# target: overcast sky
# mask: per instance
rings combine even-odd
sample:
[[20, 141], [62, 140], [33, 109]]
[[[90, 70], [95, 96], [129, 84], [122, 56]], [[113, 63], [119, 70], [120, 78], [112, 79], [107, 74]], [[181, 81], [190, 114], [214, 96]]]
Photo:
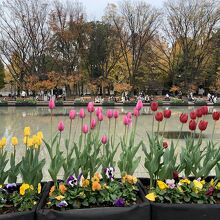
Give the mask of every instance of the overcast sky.
[[[104, 13], [104, 10], [108, 3], [114, 3], [116, 4], [120, 1], [118, 0], [78, 0], [83, 3], [85, 7], [87, 12], [88, 18], [93, 19], [93, 18], [98, 19], [100, 19]], [[163, 5], [163, 1], [165, 0], [143, 0], [150, 4], [157, 7], [161, 7]]]

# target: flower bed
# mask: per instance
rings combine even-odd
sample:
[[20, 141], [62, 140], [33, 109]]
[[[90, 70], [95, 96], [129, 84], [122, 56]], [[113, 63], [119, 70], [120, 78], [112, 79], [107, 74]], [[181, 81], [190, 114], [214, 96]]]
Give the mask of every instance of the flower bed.
[[37, 105], [37, 101], [35, 100], [25, 99], [27, 100], [23, 99], [17, 99], [15, 105], [18, 106], [36, 106]]
[[0, 106], [8, 106], [8, 102], [4, 100], [0, 100]]

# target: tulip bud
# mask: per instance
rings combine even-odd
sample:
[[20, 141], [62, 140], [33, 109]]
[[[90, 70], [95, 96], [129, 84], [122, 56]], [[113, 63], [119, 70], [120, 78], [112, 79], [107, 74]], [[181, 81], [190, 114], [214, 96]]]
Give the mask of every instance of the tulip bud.
[[155, 119], [159, 122], [161, 122], [163, 119], [163, 113], [161, 112], [157, 112], [155, 115]]
[[90, 127], [92, 130], [96, 127], [96, 120], [94, 119], [92, 119]]
[[130, 112], [128, 112], [127, 115], [128, 118], [132, 118], [132, 113]]
[[116, 109], [113, 114], [115, 119], [117, 119], [119, 117], [119, 113]]
[[164, 116], [164, 118], [170, 118], [171, 116], [171, 110], [164, 110], [163, 114]]
[[86, 115], [84, 110], [85, 109], [81, 108], [79, 114], [80, 118], [83, 119], [84, 119]]
[[136, 117], [138, 117], [140, 114], [139, 110], [135, 107], [133, 111], [133, 115]]
[[184, 124], [185, 123], [187, 123], [188, 119], [188, 114], [186, 114], [182, 113], [180, 116], [180, 122]]
[[164, 149], [168, 148], [168, 144], [165, 140], [163, 143], [163, 147]]
[[89, 129], [88, 130], [88, 125], [86, 123], [84, 126], [83, 124], [82, 132], [85, 134], [87, 134]]
[[220, 112], [213, 112], [212, 114], [213, 120], [218, 121], [220, 117]]
[[102, 107], [98, 107], [96, 110], [96, 116], [98, 117], [99, 114], [102, 113]]
[[76, 112], [73, 110], [72, 109], [69, 113], [69, 117], [71, 121], [72, 120], [75, 119], [76, 115]]
[[108, 109], [107, 112], [107, 116], [110, 120], [113, 116], [113, 111], [110, 109]]
[[88, 112], [92, 113], [92, 111], [93, 113], [95, 109], [94, 108], [94, 103], [93, 102], [89, 102], [87, 108]]
[[123, 119], [123, 124], [126, 126], [130, 125], [129, 124], [129, 118], [126, 116], [124, 116]]
[[98, 116], [98, 120], [101, 121], [103, 121], [103, 117], [104, 119], [102, 112], [100, 112]]
[[201, 131], [202, 131], [206, 130], [208, 123], [207, 121], [202, 120], [200, 121], [198, 126]]
[[64, 124], [61, 120], [58, 124], [58, 129], [61, 133], [64, 129]]
[[157, 112], [158, 106], [158, 102], [151, 102], [151, 105], [150, 106], [151, 110], [155, 112], [156, 110]]
[[189, 128], [191, 131], [195, 131], [197, 126], [197, 124], [195, 120], [190, 120], [189, 124]]
[[201, 106], [202, 113], [203, 115], [207, 115], [208, 113], [208, 107], [207, 106], [203, 106], [202, 108]]
[[190, 118], [193, 120], [195, 120], [197, 116], [197, 114], [194, 110], [193, 112], [190, 112]]
[[138, 100], [138, 101], [136, 105], [136, 109], [139, 111], [143, 108], [143, 104], [141, 100]]
[[17, 137], [12, 137], [12, 140], [11, 141], [13, 146], [14, 146], [18, 145], [18, 141]]
[[30, 136], [31, 131], [30, 127], [25, 127], [24, 130], [24, 136]]
[[55, 101], [52, 99], [50, 99], [49, 104], [49, 109], [51, 109], [51, 110], [55, 108]]
[[106, 144], [108, 140], [106, 135], [103, 135], [101, 139], [102, 144], [106, 145], [104, 144]]
[[201, 108], [200, 108], [196, 110], [196, 114], [198, 118], [202, 117], [203, 113]]

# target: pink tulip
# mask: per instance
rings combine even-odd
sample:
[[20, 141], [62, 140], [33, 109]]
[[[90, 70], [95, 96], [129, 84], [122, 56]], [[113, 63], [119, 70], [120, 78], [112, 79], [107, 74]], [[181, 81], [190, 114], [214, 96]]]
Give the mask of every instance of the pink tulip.
[[101, 121], [103, 121], [103, 117], [104, 119], [102, 112], [100, 112], [98, 116], [98, 120]]
[[96, 110], [96, 116], [98, 117], [99, 114], [102, 113], [102, 107], [98, 107]]
[[141, 100], [138, 100], [138, 101], [136, 105], [136, 109], [139, 111], [143, 108], [143, 104]]
[[113, 111], [110, 109], [108, 109], [107, 112], [107, 116], [110, 120], [113, 116]]
[[136, 117], [138, 117], [140, 114], [139, 110], [135, 107], [133, 111], [133, 115]]
[[58, 129], [61, 133], [64, 129], [64, 125], [63, 121], [60, 121], [58, 124]]
[[132, 113], [130, 112], [128, 112], [127, 115], [128, 118], [132, 118]]
[[92, 113], [92, 111], [93, 113], [95, 109], [94, 108], [94, 103], [93, 102], [89, 102], [87, 108], [88, 112]]
[[85, 109], [81, 108], [79, 114], [80, 118], [83, 119], [84, 119], [86, 115], [84, 110]]
[[95, 129], [96, 125], [96, 120], [94, 119], [92, 119], [90, 127], [92, 130]]
[[102, 144], [106, 145], [105, 144], [107, 143], [108, 139], [106, 135], [103, 135], [101, 139]]
[[82, 132], [85, 134], [87, 134], [89, 129], [87, 124], [85, 124], [84, 126], [83, 124]]
[[55, 108], [55, 103], [53, 99], [50, 99], [49, 104], [49, 109], [51, 110]]
[[71, 110], [69, 113], [69, 117], [71, 121], [72, 120], [75, 119], [76, 115], [76, 114], [75, 110]]
[[123, 124], [126, 126], [130, 125], [129, 124], [129, 118], [126, 116], [124, 116], [123, 119]]
[[113, 115], [116, 120], [119, 116], [119, 113], [116, 109], [116, 111], [114, 111]]

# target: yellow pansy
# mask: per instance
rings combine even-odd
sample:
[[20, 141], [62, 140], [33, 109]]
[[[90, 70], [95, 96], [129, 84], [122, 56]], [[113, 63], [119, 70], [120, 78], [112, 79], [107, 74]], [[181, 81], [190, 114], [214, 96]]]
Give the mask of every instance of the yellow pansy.
[[100, 181], [100, 177], [98, 173], [96, 173], [92, 178], [92, 182], [99, 182]]
[[0, 185], [0, 188], [4, 187], [2, 186], [4, 185]]
[[90, 183], [88, 179], [83, 179], [82, 182], [82, 187], [84, 188], [88, 187]]
[[18, 145], [18, 141], [17, 137], [12, 137], [11, 142], [13, 146], [14, 146]]
[[42, 193], [41, 192], [42, 186], [41, 188], [41, 183], [38, 183], [38, 194]]
[[30, 127], [25, 127], [24, 130], [24, 136], [30, 136], [31, 131]]
[[25, 192], [26, 190], [31, 188], [32, 187], [28, 184], [24, 183], [20, 186], [20, 195], [23, 195], [21, 196], [25, 195]]
[[220, 189], [220, 182], [218, 182], [215, 187], [216, 189]]
[[131, 184], [136, 184], [137, 182], [137, 178], [135, 176], [129, 175], [125, 175], [122, 177], [122, 181], [123, 183], [127, 182]]
[[179, 182], [179, 183], [184, 184], [188, 184], [188, 185], [192, 182], [190, 180], [186, 179], [181, 179]]
[[157, 185], [159, 186], [160, 190], [164, 190], [168, 188], [168, 185], [162, 181], [158, 180], [157, 181]]
[[193, 182], [194, 186], [194, 192], [199, 193], [197, 192], [203, 188], [203, 184], [199, 181], [198, 180], [194, 180]]
[[204, 185], [206, 183], [205, 180], [200, 181], [201, 184]]
[[59, 201], [65, 198], [64, 196], [60, 195], [58, 196], [56, 196], [55, 199]]
[[214, 186], [215, 184], [215, 182], [213, 178], [212, 178], [210, 182], [209, 183], [210, 186]]
[[153, 201], [154, 202], [157, 196], [155, 196], [157, 195], [153, 192], [148, 194], [144, 197], [150, 201]]

